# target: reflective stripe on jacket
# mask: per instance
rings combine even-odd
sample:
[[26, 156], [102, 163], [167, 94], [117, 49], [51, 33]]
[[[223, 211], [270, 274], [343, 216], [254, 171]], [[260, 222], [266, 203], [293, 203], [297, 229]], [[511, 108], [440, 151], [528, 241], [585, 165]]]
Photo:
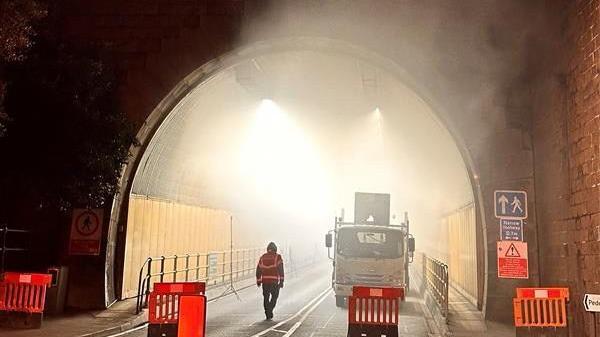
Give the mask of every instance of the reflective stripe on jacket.
[[274, 252], [268, 252], [263, 254], [259, 260], [256, 270], [256, 276], [257, 282], [260, 282], [268, 284], [282, 282], [284, 279], [284, 272], [283, 261], [282, 256]]

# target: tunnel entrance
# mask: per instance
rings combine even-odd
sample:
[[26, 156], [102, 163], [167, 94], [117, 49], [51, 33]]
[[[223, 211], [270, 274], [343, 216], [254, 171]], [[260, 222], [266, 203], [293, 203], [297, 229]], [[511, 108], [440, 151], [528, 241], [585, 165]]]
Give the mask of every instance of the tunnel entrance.
[[[244, 48], [201, 67], [181, 82], [150, 116], [138, 136], [142, 146], [133, 150], [134, 160], [125, 170], [122, 191], [114, 205], [109, 244], [114, 249], [115, 269], [116, 297], [123, 298], [134, 296], [137, 290], [139, 269], [148, 256], [220, 251], [226, 249], [231, 235], [237, 248], [261, 247], [268, 241], [275, 240], [293, 248], [297, 256], [323, 247], [321, 240], [342, 207], [351, 215], [354, 191], [391, 193], [393, 214], [409, 212], [418, 250], [450, 265], [451, 283], [479, 308], [485, 308], [485, 235], [481, 227], [476, 179], [471, 172], [469, 155], [441, 110], [436, 108], [406, 71], [386, 59], [338, 41], [315, 39], [296, 39], [261, 43]], [[235, 224], [231, 233], [228, 226], [232, 216]]]

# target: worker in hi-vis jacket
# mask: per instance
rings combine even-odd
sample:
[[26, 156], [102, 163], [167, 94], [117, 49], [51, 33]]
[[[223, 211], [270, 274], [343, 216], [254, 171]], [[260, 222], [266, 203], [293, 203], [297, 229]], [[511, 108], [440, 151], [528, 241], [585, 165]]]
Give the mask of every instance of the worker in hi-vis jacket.
[[263, 305], [267, 321], [273, 319], [273, 310], [275, 307], [279, 293], [279, 289], [284, 287], [284, 271], [283, 260], [280, 254], [277, 253], [277, 247], [274, 242], [270, 242], [267, 247], [267, 252], [260, 257], [256, 270], [256, 280], [258, 288], [262, 285], [263, 295]]

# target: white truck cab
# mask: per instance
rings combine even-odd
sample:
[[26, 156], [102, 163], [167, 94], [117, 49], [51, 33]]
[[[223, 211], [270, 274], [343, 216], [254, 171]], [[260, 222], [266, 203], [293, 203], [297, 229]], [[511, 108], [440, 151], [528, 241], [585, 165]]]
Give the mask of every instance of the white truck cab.
[[329, 255], [333, 262], [332, 285], [336, 298], [336, 305], [340, 307], [345, 306], [347, 297], [351, 295], [353, 285], [371, 286], [402, 287], [407, 293], [410, 284], [408, 269], [409, 264], [412, 260], [414, 249], [414, 238], [410, 235], [408, 218], [405, 214], [405, 221], [401, 226], [346, 223], [340, 218], [336, 217], [335, 228], [326, 235], [326, 246], [333, 249], [333, 257], [330, 248]]

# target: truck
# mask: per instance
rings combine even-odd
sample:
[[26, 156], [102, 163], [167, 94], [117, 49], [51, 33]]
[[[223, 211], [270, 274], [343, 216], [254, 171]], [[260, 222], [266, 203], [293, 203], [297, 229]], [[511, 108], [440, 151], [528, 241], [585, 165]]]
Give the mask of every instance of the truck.
[[354, 222], [344, 222], [344, 214], [335, 217], [335, 227], [326, 234], [325, 241], [329, 257], [332, 261], [333, 266], [332, 277], [332, 287], [334, 291], [336, 300], [336, 306], [344, 308], [347, 304], [347, 299], [352, 293], [353, 286], [357, 285], [364, 286], [397, 287], [404, 289], [404, 295], [409, 291], [410, 281], [408, 269], [413, 260], [415, 245], [415, 240], [410, 233], [408, 213], [404, 213], [404, 221], [398, 225], [391, 224], [389, 216], [390, 194], [356, 192], [355, 197]]

